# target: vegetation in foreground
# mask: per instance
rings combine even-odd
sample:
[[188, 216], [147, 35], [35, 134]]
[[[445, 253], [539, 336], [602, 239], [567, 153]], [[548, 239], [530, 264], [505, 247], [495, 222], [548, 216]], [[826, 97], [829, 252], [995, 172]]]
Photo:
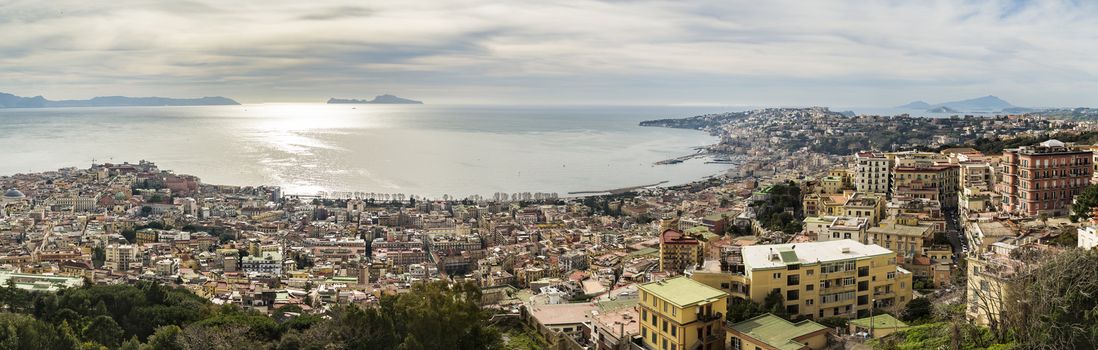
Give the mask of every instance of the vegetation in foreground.
[[296, 306], [285, 306], [276, 310], [271, 316], [233, 306], [217, 306], [183, 289], [167, 287], [152, 283], [134, 285], [93, 285], [51, 293], [30, 292], [10, 287], [0, 288], [0, 349], [261, 349], [504, 349], [501, 333], [487, 324], [490, 314], [478, 306], [481, 291], [471, 284], [426, 283], [414, 285], [409, 293], [382, 297], [378, 305], [369, 307], [349, 306], [339, 307], [323, 316], [305, 314]]

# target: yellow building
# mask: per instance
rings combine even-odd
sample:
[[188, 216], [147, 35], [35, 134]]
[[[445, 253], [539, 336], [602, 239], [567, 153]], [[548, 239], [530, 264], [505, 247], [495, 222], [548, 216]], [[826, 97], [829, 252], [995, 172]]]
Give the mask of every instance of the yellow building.
[[727, 350], [754, 350], [758, 349], [777, 350], [819, 350], [827, 348], [829, 328], [809, 320], [805, 320], [795, 323], [786, 320], [768, 313], [731, 325], [726, 326]]
[[704, 243], [695, 237], [687, 235], [680, 231], [672, 229], [668, 229], [663, 231], [660, 237], [660, 271], [681, 273], [688, 269], [691, 269], [704, 261]]
[[718, 350], [723, 348], [723, 331], [722, 326], [728, 303], [728, 294], [722, 291], [684, 277], [678, 277], [640, 285], [640, 302], [641, 334], [645, 348], [656, 350]]
[[912, 299], [911, 272], [897, 265], [895, 252], [876, 245], [867, 245], [851, 240], [834, 240], [834, 241], [787, 244], [742, 246], [742, 267], [725, 271], [718, 269], [699, 269], [690, 272], [692, 278], [709, 286], [727, 291], [731, 296], [763, 303], [767, 295], [775, 291], [781, 294], [787, 312], [792, 315], [801, 315], [817, 319], [834, 316], [849, 317], [867, 317], [872, 304], [881, 309], [898, 312]]
[[1018, 260], [1010, 258], [1009, 253], [997, 254], [996, 252], [967, 257], [966, 315], [968, 319], [979, 325], [987, 325], [993, 321], [1000, 321], [1002, 308], [1006, 300], [1012, 280], [1025, 264]]
[[807, 194], [802, 201], [806, 217], [821, 216], [838, 216], [861, 217], [869, 219], [870, 225], [876, 225], [886, 215], [886, 202], [883, 197], [875, 194], [862, 192], [845, 191], [840, 194]]
[[936, 231], [934, 224], [922, 223], [915, 215], [901, 215], [884, 221], [878, 226], [869, 228], [867, 234], [869, 243], [878, 245], [895, 252], [907, 261], [917, 256], [925, 255], [924, 247], [927, 241], [933, 239], [933, 235]]

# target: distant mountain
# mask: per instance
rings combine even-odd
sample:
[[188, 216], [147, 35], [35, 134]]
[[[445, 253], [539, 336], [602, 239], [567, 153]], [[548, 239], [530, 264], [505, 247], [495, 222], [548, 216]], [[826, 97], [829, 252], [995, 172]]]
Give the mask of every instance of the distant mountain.
[[386, 94], [376, 96], [373, 100], [345, 99], [330, 98], [327, 102], [329, 104], [423, 104], [423, 102], [409, 99], [401, 98], [394, 95]]
[[914, 101], [912, 102], [901, 106], [897, 106], [896, 108], [907, 109], [928, 109], [932, 107], [929, 103], [922, 101]]
[[958, 113], [959, 111], [953, 109], [945, 106], [937, 106], [939, 107], [934, 107], [926, 110], [927, 112], [934, 113]]
[[52, 101], [41, 96], [29, 97], [22, 97], [6, 93], [0, 93], [0, 108], [37, 108], [60, 107], [103, 107], [126, 106], [189, 106], [212, 105], [239, 105], [239, 103], [231, 99], [223, 97], [206, 97], [190, 99], [183, 99], [156, 97], [141, 97], [107, 96], [96, 97], [88, 100], [66, 100]]
[[956, 112], [989, 112], [1002, 111], [1013, 108], [1018, 108], [1011, 104], [995, 96], [988, 95], [983, 97], [976, 98], [957, 101], [946, 102], [932, 105], [922, 101], [915, 101], [902, 106], [898, 106], [897, 108], [913, 109], [928, 110], [928, 111], [942, 108], [949, 109], [942, 111], [951, 113]]

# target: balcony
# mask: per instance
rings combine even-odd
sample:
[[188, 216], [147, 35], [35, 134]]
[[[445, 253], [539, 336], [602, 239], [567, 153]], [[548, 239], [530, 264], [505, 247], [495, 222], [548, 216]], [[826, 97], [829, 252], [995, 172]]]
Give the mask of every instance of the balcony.
[[704, 322], [708, 322], [716, 320], [720, 320], [723, 319], [723, 314], [719, 312], [715, 312], [717, 313], [701, 314], [697, 315], [697, 320], [704, 323]]

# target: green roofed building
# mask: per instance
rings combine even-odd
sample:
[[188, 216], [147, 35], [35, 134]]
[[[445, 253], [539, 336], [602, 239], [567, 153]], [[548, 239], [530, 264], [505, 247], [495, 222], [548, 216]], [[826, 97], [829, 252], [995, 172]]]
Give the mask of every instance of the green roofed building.
[[754, 350], [758, 349], [775, 350], [810, 350], [825, 349], [828, 345], [828, 335], [831, 329], [809, 320], [794, 323], [768, 313], [742, 322], [726, 326], [726, 336], [729, 350]]
[[0, 271], [0, 287], [13, 285], [17, 288], [33, 291], [55, 292], [61, 289], [78, 287], [83, 286], [84, 279], [76, 277], [52, 275], [26, 274], [4, 271]]

